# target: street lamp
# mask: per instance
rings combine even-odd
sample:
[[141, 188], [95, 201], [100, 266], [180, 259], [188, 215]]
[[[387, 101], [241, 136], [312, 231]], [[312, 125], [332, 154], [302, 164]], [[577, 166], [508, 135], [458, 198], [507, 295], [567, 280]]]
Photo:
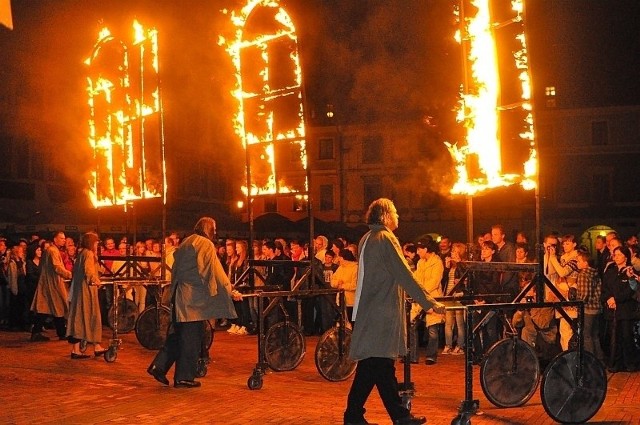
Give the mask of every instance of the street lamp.
[[335, 113], [334, 104], [327, 104], [326, 106], [327, 110], [326, 115], [329, 120], [333, 121], [335, 128], [337, 143], [338, 174], [339, 182], [338, 180], [339, 192], [339, 214], [340, 220], [344, 223], [346, 222], [345, 209], [346, 196], [345, 195], [345, 178], [343, 152], [343, 140], [340, 125], [337, 119], [334, 120]]

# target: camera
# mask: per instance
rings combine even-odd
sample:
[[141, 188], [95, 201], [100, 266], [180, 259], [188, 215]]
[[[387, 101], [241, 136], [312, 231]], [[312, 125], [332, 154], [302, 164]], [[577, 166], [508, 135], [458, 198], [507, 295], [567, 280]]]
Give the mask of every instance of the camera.
[[623, 269], [623, 270], [627, 275], [629, 279], [631, 279], [638, 280], [639, 278], [635, 273], [633, 266], [628, 266]]

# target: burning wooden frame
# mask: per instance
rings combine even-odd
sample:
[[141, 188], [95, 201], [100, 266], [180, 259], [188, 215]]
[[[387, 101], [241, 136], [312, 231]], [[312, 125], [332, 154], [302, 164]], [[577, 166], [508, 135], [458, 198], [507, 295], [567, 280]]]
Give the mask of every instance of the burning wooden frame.
[[89, 143], [93, 152], [93, 163], [89, 195], [95, 208], [116, 205], [123, 205], [141, 199], [162, 197], [166, 202], [166, 176], [162, 108], [160, 94], [158, 54], [158, 35], [155, 29], [146, 30], [134, 20], [132, 43], [127, 44], [113, 36], [106, 27], [101, 30], [90, 56], [85, 62], [88, 67], [87, 88], [89, 111]]

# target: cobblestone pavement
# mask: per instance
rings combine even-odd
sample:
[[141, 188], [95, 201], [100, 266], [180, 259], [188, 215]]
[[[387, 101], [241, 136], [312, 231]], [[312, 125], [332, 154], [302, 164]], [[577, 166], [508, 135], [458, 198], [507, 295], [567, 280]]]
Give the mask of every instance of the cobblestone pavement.
[[[306, 337], [306, 356], [295, 370], [287, 372], [270, 372], [264, 376], [262, 389], [249, 391], [246, 383], [257, 361], [257, 336], [233, 336], [218, 329], [211, 352], [212, 361], [199, 389], [177, 389], [160, 385], [145, 372], [155, 353], [142, 347], [132, 333], [121, 335], [123, 343], [115, 362], [107, 363], [101, 358], [70, 360], [70, 345], [62, 340], [31, 344], [28, 333], [0, 332], [0, 424], [129, 424], [133, 423], [248, 424], [341, 424], [350, 381], [328, 382], [315, 369], [314, 355], [318, 337]], [[428, 424], [449, 424], [456, 415], [460, 402], [464, 397], [463, 356], [442, 355], [436, 365], [428, 366], [423, 363], [412, 366], [412, 377], [415, 383], [416, 394], [412, 401], [412, 413], [428, 416]], [[609, 376], [606, 401], [590, 422], [600, 424], [640, 424], [640, 373], [617, 373]], [[494, 407], [485, 397], [478, 382], [479, 369], [474, 367], [474, 399], [479, 399], [481, 415], [471, 417], [471, 424], [551, 424], [555, 423], [545, 412], [538, 392], [522, 407], [503, 409]], [[375, 390], [367, 403], [367, 420], [381, 424], [391, 423]], [[397, 363], [398, 378], [402, 382], [402, 365]], [[105, 343], [112, 332], [105, 327]]]

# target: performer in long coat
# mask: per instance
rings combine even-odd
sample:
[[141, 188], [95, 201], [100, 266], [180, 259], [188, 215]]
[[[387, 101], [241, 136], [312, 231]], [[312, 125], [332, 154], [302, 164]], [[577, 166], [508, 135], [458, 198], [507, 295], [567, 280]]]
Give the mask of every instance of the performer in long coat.
[[242, 300], [242, 295], [237, 291], [233, 290], [230, 282], [216, 254], [216, 249], [212, 241], [215, 237], [216, 229], [215, 221], [209, 217], [203, 217], [196, 224], [193, 235], [186, 238], [176, 250], [174, 256], [175, 260], [172, 272], [172, 281], [170, 289], [173, 295], [172, 315], [175, 332], [168, 335], [165, 345], [156, 356], [147, 371], [157, 380], [165, 385], [169, 384], [166, 374], [175, 361], [174, 386], [187, 388], [200, 386], [200, 382], [195, 380], [197, 373], [197, 364], [204, 337], [205, 321], [218, 318], [237, 318], [232, 300]]
[[67, 336], [70, 343], [74, 344], [71, 354], [72, 359], [86, 358], [90, 357], [80, 352], [80, 344], [82, 340], [94, 345], [94, 352], [96, 356], [103, 355], [107, 350], [100, 345], [102, 338], [102, 324], [98, 291], [99, 278], [97, 253], [99, 238], [97, 234], [90, 232], [83, 235], [80, 243], [81, 249], [74, 264], [72, 281], [70, 289], [69, 302], [69, 313], [67, 323]]
[[354, 360], [358, 360], [355, 376], [348, 397], [344, 420], [344, 424], [358, 424], [367, 423], [364, 417], [365, 410], [364, 405], [374, 386], [377, 387], [386, 409], [394, 424], [421, 424], [427, 421], [425, 417], [415, 417], [402, 405], [398, 390], [398, 384], [395, 374], [395, 359], [407, 352], [404, 290], [426, 310], [433, 308], [437, 313], [444, 314], [445, 307], [423, 291], [415, 279], [402, 253], [401, 246], [392, 231], [398, 227], [398, 215], [392, 200], [381, 198], [371, 204], [367, 213], [367, 222], [371, 230], [364, 235], [359, 244], [359, 256], [358, 278], [353, 315], [354, 324], [349, 356]]
[[66, 319], [68, 312], [68, 291], [64, 279], [71, 279], [71, 273], [64, 266], [61, 256], [60, 249], [64, 246], [66, 238], [64, 232], [59, 231], [54, 234], [53, 242], [44, 253], [42, 260], [42, 268], [35, 295], [30, 309], [37, 315], [32, 330], [31, 341], [46, 341], [50, 339], [42, 334], [44, 322], [47, 316], [53, 316], [57, 335], [61, 340], [66, 338]]

